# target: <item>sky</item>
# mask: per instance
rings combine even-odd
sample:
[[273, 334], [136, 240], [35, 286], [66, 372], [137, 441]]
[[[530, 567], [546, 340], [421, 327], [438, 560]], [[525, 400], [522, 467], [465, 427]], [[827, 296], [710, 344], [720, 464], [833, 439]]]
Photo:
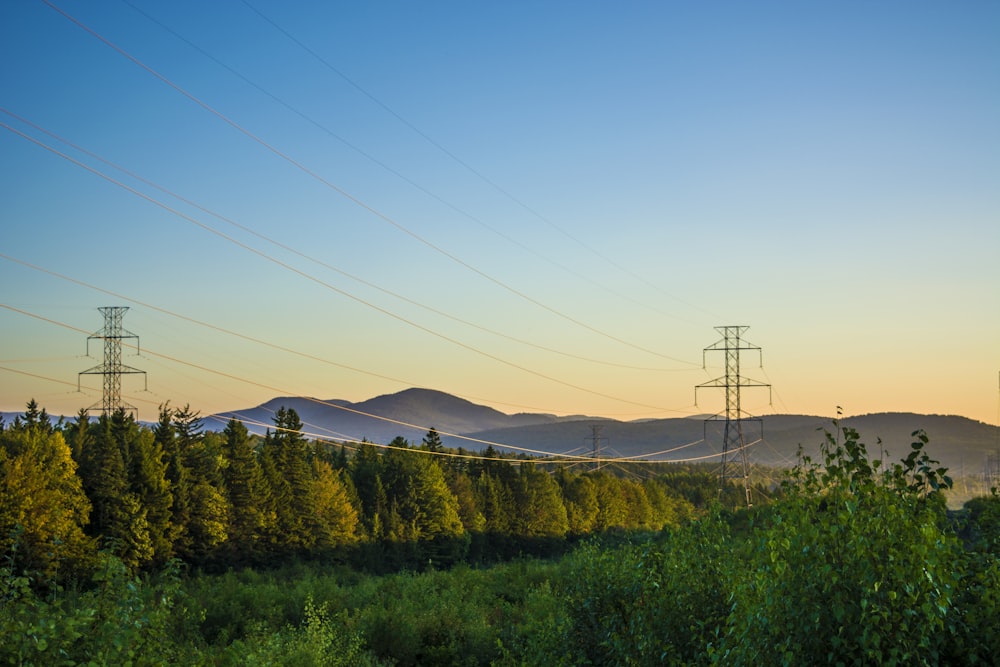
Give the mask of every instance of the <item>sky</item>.
[[583, 414], [626, 420], [710, 414], [726, 410], [721, 389], [694, 389], [726, 374], [717, 326], [742, 326], [741, 378], [772, 387], [743, 390], [741, 406], [749, 414], [795, 413], [828, 416], [894, 411], [960, 415], [995, 424], [1000, 416], [1000, 4], [990, 2], [364, 2], [26, 0], [0, 3], [0, 411], [20, 411], [32, 397], [52, 414], [72, 414], [101, 402], [101, 375], [78, 375], [103, 363], [101, 306], [125, 306], [122, 364], [146, 373], [122, 376], [122, 398], [151, 421], [165, 401], [207, 414], [256, 406], [278, 395], [359, 401], [415, 386], [436, 389], [508, 412]]

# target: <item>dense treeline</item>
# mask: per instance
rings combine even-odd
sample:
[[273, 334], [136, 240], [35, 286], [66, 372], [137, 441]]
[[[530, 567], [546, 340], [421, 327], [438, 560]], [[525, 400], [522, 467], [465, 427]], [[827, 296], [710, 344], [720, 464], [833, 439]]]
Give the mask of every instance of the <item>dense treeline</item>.
[[433, 428], [418, 446], [398, 437], [385, 449], [366, 442], [349, 453], [345, 445], [305, 439], [296, 411], [279, 408], [265, 437], [252, 436], [241, 422], [232, 419], [221, 433], [205, 432], [199, 416], [188, 408], [161, 407], [158, 422], [150, 428], [139, 425], [123, 410], [92, 421], [83, 410], [73, 422], [54, 424], [33, 400], [22, 417], [0, 427], [0, 480], [5, 491], [0, 510], [0, 543], [8, 554], [17, 540], [15, 565], [54, 578], [93, 572], [99, 548], [112, 552], [130, 571], [154, 571], [174, 559], [205, 568], [284, 563], [290, 558], [346, 559], [377, 571], [419, 566], [491, 561], [525, 553], [557, 553], [569, 538], [610, 531], [657, 530], [682, 523], [717, 489], [715, 479], [706, 472], [672, 470], [669, 474], [642, 479], [599, 473], [577, 473], [522, 459], [502, 458], [490, 447], [481, 458], [463, 450], [445, 450]]
[[[894, 465], [870, 458], [857, 433], [846, 427], [827, 434], [818, 463], [805, 459], [789, 473], [773, 504], [733, 513], [712, 506], [662, 530], [591, 537], [556, 559], [518, 559], [485, 567], [464, 565], [376, 575], [327, 560], [296, 559], [289, 565], [180, 576], [176, 557], [159, 570], [137, 575], [107, 549], [98, 553], [90, 582], [61, 588], [54, 582], [62, 563], [91, 548], [85, 489], [107, 504], [103, 526], [129, 534], [122, 526], [156, 525], [141, 486], [129, 485], [123, 505], [143, 508], [126, 523], [115, 517], [116, 506], [77, 474], [69, 445], [47, 448], [65, 430], [31, 427], [43, 421], [31, 408], [23, 421], [3, 431], [0, 466], [5, 482], [4, 517], [21, 508], [0, 571], [0, 664], [271, 665], [488, 665], [882, 665], [995, 664], [1000, 640], [1000, 495], [973, 499], [959, 512], [947, 512], [941, 491], [951, 484], [946, 472], [925, 453], [926, 436], [917, 432], [910, 455]], [[466, 522], [477, 516], [479, 535], [485, 535], [490, 517], [478, 487], [493, 484], [512, 506], [546, 507], [558, 488], [564, 512], [532, 529], [571, 530], [574, 503], [582, 506], [589, 478], [601, 514], [600, 475], [543, 474], [537, 464], [518, 468], [504, 461], [467, 462], [493, 471], [461, 470], [469, 485], [466, 501], [454, 490], [447, 464], [427, 475], [421, 468], [437, 460], [402, 447], [380, 456], [365, 448], [351, 457], [311, 444], [297, 450], [314, 465], [302, 469], [303, 480], [321, 480], [328, 464], [356, 512], [352, 541], [372, 545], [408, 545], [427, 558], [448, 558], [456, 536], [469, 540]], [[247, 515], [242, 539], [264, 551], [277, 549], [268, 536], [286, 531], [300, 541], [281, 553], [295, 553], [320, 535], [338, 535], [317, 509], [310, 518], [278, 517], [272, 500]], [[225, 553], [236, 522], [232, 489], [271, 489], [266, 470], [273, 434], [249, 451], [261, 470], [237, 485], [223, 445], [218, 446], [219, 476], [213, 483], [229, 513], [213, 552]], [[166, 529], [167, 542], [197, 553], [212, 531], [195, 521], [212, 494], [190, 493], [187, 530]], [[407, 493], [432, 505], [442, 482], [449, 492], [430, 518], [405, 500]], [[119, 554], [140, 553], [144, 539], [111, 542]], [[504, 534], [509, 539], [525, 519], [508, 516]], [[297, 494], [294, 474], [285, 474], [288, 487], [271, 493]], [[160, 502], [172, 517], [180, 508], [171, 497]], [[329, 506], [316, 495], [313, 509]], [[46, 502], [25, 503], [36, 494]], [[533, 539], [557, 539], [540, 532]]]

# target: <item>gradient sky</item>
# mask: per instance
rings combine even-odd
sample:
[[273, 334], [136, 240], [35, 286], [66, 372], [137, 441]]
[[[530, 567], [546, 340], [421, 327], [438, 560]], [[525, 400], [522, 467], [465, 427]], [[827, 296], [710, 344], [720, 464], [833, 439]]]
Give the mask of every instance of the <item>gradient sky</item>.
[[763, 356], [745, 353], [743, 375], [774, 385], [772, 405], [765, 390], [746, 391], [742, 405], [752, 414], [908, 411], [962, 415], [996, 424], [1000, 405], [1000, 4], [993, 2], [640, 2], [249, 2], [27, 0], [0, 3], [0, 408], [20, 411], [32, 396], [54, 414], [69, 414], [100, 401], [100, 376], [85, 376], [77, 394], [77, 373], [101, 363], [101, 341], [87, 345], [87, 335], [103, 328], [98, 306], [130, 306], [123, 325], [141, 339], [141, 357], [128, 348], [122, 361], [149, 374], [123, 378], [123, 396], [150, 420], [164, 400], [208, 413], [250, 407], [280, 394], [361, 400], [413, 386], [438, 389], [503, 410], [599, 415], [621, 419], [682, 416], [724, 410], [722, 392], [693, 388], [722, 374], [722, 354], [701, 352], [721, 338], [714, 326], [743, 325]]

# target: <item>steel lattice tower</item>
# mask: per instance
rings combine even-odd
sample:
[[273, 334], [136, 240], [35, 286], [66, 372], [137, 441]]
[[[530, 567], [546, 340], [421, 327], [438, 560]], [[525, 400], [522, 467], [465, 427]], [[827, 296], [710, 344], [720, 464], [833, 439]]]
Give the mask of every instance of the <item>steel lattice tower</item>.
[[[759, 419], [746, 416], [741, 406], [741, 389], [752, 387], [771, 387], [767, 384], [741, 376], [740, 353], [745, 350], [755, 350], [761, 355], [761, 348], [742, 341], [742, 336], [749, 326], [723, 326], [715, 328], [724, 336], [721, 340], [703, 350], [703, 367], [706, 353], [720, 351], [725, 355], [725, 375], [695, 387], [697, 405], [697, 389], [706, 388], [724, 388], [726, 395], [725, 421], [720, 476], [720, 496], [728, 479], [737, 479], [742, 477], [748, 507], [752, 506], [749, 466], [743, 428], [744, 422], [752, 421], [760, 423]], [[717, 415], [706, 422], [719, 419]], [[735, 472], [731, 470], [734, 465], [739, 469]]]
[[[136, 339], [136, 348], [138, 352], [138, 336], [122, 328], [122, 320], [129, 307], [100, 307], [99, 311], [104, 315], [104, 328], [87, 338], [87, 355], [90, 356], [89, 347], [91, 340], [100, 339], [104, 341], [104, 352], [103, 363], [85, 371], [78, 373], [78, 391], [80, 386], [80, 376], [86, 374], [103, 375], [103, 387], [101, 409], [103, 415], [109, 416], [119, 409], [126, 410], [137, 416], [137, 408], [121, 401], [121, 375], [126, 374], [143, 374], [145, 379], [145, 372], [122, 364], [122, 340], [132, 338]], [[98, 408], [96, 404], [86, 409], [90, 411]]]
[[592, 448], [594, 463], [594, 470], [599, 470], [601, 467], [601, 463], [600, 459], [601, 455], [601, 442], [603, 441], [607, 442], [607, 438], [602, 437], [603, 424], [593, 424], [591, 427], [592, 434], [590, 438], [584, 439], [592, 441]]

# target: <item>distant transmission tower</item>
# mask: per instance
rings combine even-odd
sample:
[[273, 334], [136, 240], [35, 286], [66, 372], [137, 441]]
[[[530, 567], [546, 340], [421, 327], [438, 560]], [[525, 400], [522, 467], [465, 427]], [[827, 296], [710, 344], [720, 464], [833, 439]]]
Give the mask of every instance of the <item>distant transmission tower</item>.
[[[138, 351], [138, 336], [122, 328], [122, 319], [129, 307], [100, 307], [99, 311], [104, 315], [104, 328], [87, 338], [87, 354], [90, 355], [89, 348], [90, 340], [99, 339], [104, 340], [104, 352], [103, 363], [88, 370], [78, 373], [78, 391], [80, 387], [80, 376], [86, 374], [103, 375], [103, 386], [102, 401], [100, 405], [102, 414], [109, 416], [119, 409], [123, 409], [137, 416], [138, 411], [135, 407], [123, 402], [121, 398], [121, 375], [126, 374], [143, 374], [145, 380], [145, 372], [122, 364], [122, 340], [130, 338], [136, 339], [136, 347]], [[86, 409], [89, 411], [96, 410], [98, 403]]]
[[593, 424], [591, 427], [592, 434], [590, 438], [584, 438], [592, 442], [592, 447], [594, 463], [594, 470], [599, 470], [601, 466], [600, 460], [601, 452], [601, 445], [602, 441], [607, 442], [607, 438], [603, 438], [601, 435], [603, 429], [603, 425], [599, 424]]
[[[726, 404], [724, 434], [720, 476], [720, 496], [728, 480], [742, 478], [745, 491], [747, 507], [752, 506], [751, 488], [749, 476], [749, 465], [747, 457], [743, 426], [744, 422], [751, 421], [761, 423], [760, 419], [745, 417], [741, 405], [741, 389], [753, 387], [766, 387], [770, 389], [770, 385], [741, 376], [740, 352], [746, 350], [756, 350], [762, 362], [761, 348], [742, 341], [742, 336], [749, 326], [724, 326], [715, 328], [724, 336], [721, 340], [703, 350], [703, 368], [705, 355], [710, 351], [724, 351], [726, 363], [726, 371], [724, 376], [696, 386], [695, 401], [697, 405], [697, 390], [704, 388], [726, 388]], [[705, 422], [719, 419], [718, 414]]]

